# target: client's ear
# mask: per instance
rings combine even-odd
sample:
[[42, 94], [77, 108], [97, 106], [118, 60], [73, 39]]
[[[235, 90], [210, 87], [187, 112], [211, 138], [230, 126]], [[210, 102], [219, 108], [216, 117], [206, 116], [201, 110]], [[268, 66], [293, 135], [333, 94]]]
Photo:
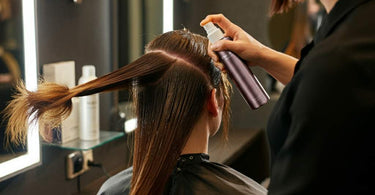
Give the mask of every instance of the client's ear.
[[213, 115], [215, 118], [218, 115], [219, 111], [219, 107], [217, 98], [216, 94], [217, 90], [216, 89], [212, 89], [210, 93], [210, 97], [208, 99], [207, 108], [209, 113]]

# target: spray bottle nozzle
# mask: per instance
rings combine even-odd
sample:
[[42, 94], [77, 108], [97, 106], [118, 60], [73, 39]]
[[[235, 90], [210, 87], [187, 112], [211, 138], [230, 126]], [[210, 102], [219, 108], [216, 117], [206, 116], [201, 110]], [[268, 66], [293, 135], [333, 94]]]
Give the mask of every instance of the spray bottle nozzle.
[[214, 43], [219, 40], [223, 38], [224, 36], [224, 35], [220, 28], [217, 27], [211, 22], [208, 23], [203, 26], [203, 27], [207, 33], [207, 36], [211, 43]]
[[215, 29], [216, 27], [212, 22], [208, 22], [208, 23], [203, 26], [203, 27], [206, 31], [207, 33]]

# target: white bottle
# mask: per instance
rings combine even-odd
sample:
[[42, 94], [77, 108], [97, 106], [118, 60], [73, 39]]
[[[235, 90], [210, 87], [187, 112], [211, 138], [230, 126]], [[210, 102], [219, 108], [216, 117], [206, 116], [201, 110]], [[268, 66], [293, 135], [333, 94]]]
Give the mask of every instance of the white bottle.
[[[93, 94], [95, 95], [84, 96], [79, 98], [80, 100], [80, 105], [79, 114], [80, 118], [79, 122], [80, 134], [80, 140], [95, 140], [99, 139], [99, 94]], [[95, 66], [91, 65], [84, 65], [82, 68], [82, 76], [79, 80], [79, 84], [82, 84], [88, 82], [97, 78], [95, 75]]]

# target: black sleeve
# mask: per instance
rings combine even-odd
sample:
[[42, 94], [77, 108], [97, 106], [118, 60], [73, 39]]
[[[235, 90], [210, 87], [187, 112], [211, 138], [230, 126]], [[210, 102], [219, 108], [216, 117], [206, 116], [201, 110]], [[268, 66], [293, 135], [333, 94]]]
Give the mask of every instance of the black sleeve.
[[289, 112], [291, 119], [288, 135], [279, 152], [273, 161], [271, 183], [269, 190], [270, 194], [363, 194], [360, 192], [369, 192], [370, 183], [374, 174], [375, 162], [374, 158], [375, 128], [373, 121], [375, 121], [375, 60], [374, 49], [363, 47], [356, 48], [323, 48], [306, 58], [304, 66], [293, 79], [299, 81], [295, 87], [293, 100]]

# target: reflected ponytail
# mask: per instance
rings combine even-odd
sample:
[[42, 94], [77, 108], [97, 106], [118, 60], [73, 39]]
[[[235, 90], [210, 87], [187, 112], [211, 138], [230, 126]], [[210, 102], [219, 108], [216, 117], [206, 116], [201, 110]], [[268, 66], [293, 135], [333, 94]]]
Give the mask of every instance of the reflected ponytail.
[[272, 15], [285, 12], [287, 11], [295, 4], [302, 1], [303, 0], [272, 0], [271, 7], [271, 15]]

